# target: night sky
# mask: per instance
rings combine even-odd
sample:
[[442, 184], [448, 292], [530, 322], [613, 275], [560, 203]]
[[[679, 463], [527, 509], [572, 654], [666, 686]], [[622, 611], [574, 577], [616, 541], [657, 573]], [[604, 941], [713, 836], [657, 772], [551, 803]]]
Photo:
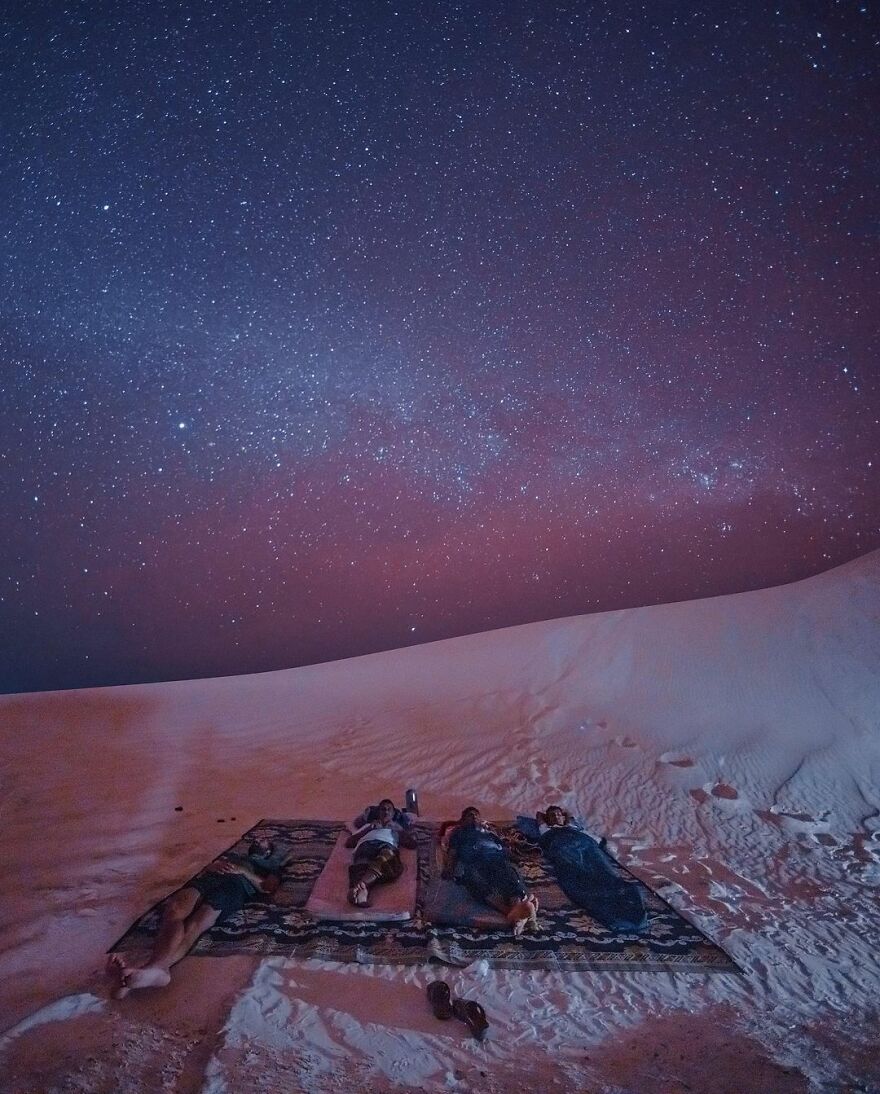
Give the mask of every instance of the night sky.
[[710, 3], [386, 2], [49, 3], [8, 4], [0, 45], [0, 514], [0, 690], [9, 692], [249, 672], [310, 663], [540, 619], [739, 591], [803, 577], [880, 546], [880, 470], [878, 6], [861, 2]]

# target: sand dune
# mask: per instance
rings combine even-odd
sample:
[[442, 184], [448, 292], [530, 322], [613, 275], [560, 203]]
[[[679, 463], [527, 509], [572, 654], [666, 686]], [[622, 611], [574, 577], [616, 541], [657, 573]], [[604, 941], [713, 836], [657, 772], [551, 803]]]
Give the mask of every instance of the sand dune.
[[[246, 677], [0, 698], [4, 877], [0, 969], [5, 1035], [0, 1042], [0, 1070], [7, 1090], [348, 1090], [353, 1089], [671, 1091], [880, 1089], [880, 1065], [874, 1063], [880, 836], [880, 551], [791, 586], [708, 600], [551, 621], [320, 666]], [[623, 861], [732, 953], [745, 975], [512, 973], [477, 965], [447, 972], [456, 992], [483, 1000], [494, 1028], [483, 1046], [432, 1018], [423, 991], [437, 970], [273, 960], [188, 958], [178, 967], [172, 987], [110, 1002], [100, 979], [103, 950], [141, 913], [264, 816], [351, 817], [364, 802], [418, 785], [425, 814], [439, 819], [474, 801], [496, 816], [534, 810], [552, 797], [577, 809]]]

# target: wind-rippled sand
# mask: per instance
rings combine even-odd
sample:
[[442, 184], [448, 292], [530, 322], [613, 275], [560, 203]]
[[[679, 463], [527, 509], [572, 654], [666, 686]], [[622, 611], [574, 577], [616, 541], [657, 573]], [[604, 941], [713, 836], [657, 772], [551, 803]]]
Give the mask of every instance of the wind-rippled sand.
[[[4, 893], [0, 924], [0, 997], [6, 1032], [0, 1040], [3, 1091], [517, 1091], [530, 1089], [611, 1092], [880, 1090], [875, 1048], [880, 917], [880, 551], [848, 565], [791, 586], [720, 598], [536, 624], [316, 667], [237, 678], [0, 698]], [[745, 975], [650, 972], [560, 974], [495, 971], [481, 962], [465, 969], [403, 968], [247, 958], [188, 958], [176, 967], [171, 987], [110, 1001], [102, 981], [103, 952], [141, 912], [200, 868], [264, 815], [350, 819], [364, 803], [417, 785], [424, 815], [441, 819], [474, 802], [490, 817], [533, 811], [553, 800], [575, 808], [621, 860], [729, 951]], [[482, 1001], [492, 1024], [488, 1041], [476, 1044], [461, 1023], [436, 1021], [425, 1001], [425, 985], [440, 974], [458, 994]]]

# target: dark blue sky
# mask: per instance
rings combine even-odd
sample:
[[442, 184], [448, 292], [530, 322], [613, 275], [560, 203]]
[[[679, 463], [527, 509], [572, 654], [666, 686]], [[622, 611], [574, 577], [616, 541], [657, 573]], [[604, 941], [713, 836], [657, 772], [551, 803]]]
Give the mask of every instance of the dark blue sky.
[[880, 545], [878, 324], [878, 8], [865, 3], [702, 4], [552, 3], [211, 3], [183, 6], [100, 2], [17, 4], [0, 40], [0, 334], [1, 690], [17, 691], [232, 673], [290, 666], [547, 617], [729, 592], [802, 577]]

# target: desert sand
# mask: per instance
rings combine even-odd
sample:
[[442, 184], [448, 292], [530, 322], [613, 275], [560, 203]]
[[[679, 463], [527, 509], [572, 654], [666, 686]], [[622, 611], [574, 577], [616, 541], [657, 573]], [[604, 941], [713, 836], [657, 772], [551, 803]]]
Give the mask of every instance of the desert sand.
[[[0, 698], [4, 890], [0, 931], [0, 1073], [3, 1091], [498, 1091], [542, 1090], [611, 1092], [880, 1090], [877, 1032], [880, 833], [880, 551], [793, 585], [707, 600], [561, 619], [313, 667], [243, 677]], [[555, 798], [585, 817], [618, 858], [732, 954], [744, 973], [521, 973], [477, 965], [442, 972], [457, 994], [482, 1001], [491, 1021], [490, 1037], [480, 1045], [459, 1022], [437, 1022], [423, 991], [438, 969], [255, 958], [185, 958], [168, 987], [112, 1000], [103, 981], [104, 950], [139, 916], [263, 817], [308, 816], [349, 819], [367, 802], [418, 786], [424, 815], [440, 820], [474, 801], [491, 817], [531, 812]]]

